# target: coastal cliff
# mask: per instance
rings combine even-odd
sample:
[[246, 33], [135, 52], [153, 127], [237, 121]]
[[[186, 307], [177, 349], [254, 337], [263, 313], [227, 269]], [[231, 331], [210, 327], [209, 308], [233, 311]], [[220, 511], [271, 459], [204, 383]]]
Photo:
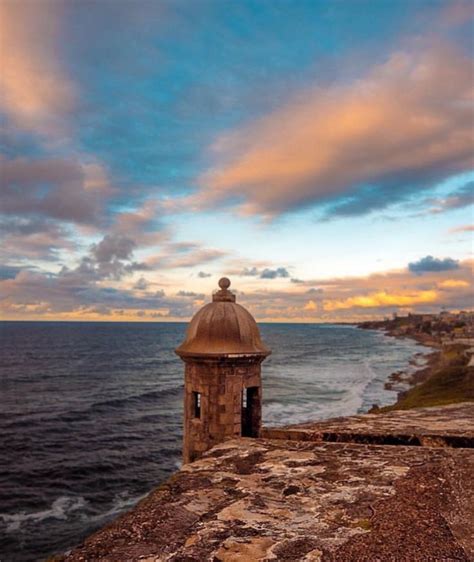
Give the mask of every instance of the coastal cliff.
[[265, 438], [230, 440], [213, 448], [200, 460], [184, 466], [178, 473], [149, 495], [132, 510], [92, 536], [70, 554], [58, 559], [65, 562], [92, 561], [213, 561], [246, 562], [256, 560], [346, 561], [355, 560], [472, 560], [474, 556], [474, 494], [472, 485], [474, 470], [474, 404], [464, 404], [376, 415], [370, 414], [263, 431]]

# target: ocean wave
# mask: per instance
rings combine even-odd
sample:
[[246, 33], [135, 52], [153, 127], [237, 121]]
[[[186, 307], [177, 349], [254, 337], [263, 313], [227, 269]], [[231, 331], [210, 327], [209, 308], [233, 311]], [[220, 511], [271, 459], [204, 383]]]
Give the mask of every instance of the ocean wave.
[[[127, 407], [156, 402], [162, 404], [161, 400], [169, 398], [178, 397], [183, 390], [184, 386], [180, 385], [178, 386], [170, 387], [127, 396], [120, 398], [112, 398], [95, 402], [86, 406], [85, 408], [53, 413], [46, 411], [43, 413], [37, 411], [30, 415], [26, 414], [5, 414], [6, 423], [2, 423], [4, 429], [14, 429], [24, 428], [35, 425], [39, 423], [58, 422], [74, 423], [83, 421], [85, 416], [92, 414], [106, 413], [110, 410], [118, 410]], [[63, 428], [55, 428], [53, 427], [48, 430], [52, 432], [56, 431], [62, 432]]]
[[263, 405], [263, 419], [264, 425], [271, 426], [288, 425], [347, 415], [347, 413], [355, 414], [362, 404], [362, 395], [359, 389], [351, 389], [333, 396], [326, 396], [324, 401], [300, 401], [298, 405], [294, 401], [288, 402], [274, 400], [270, 403], [266, 402]]
[[81, 496], [76, 497], [66, 496], [61, 496], [53, 501], [49, 509], [31, 512], [22, 511], [18, 513], [0, 513], [0, 519], [6, 526], [6, 532], [12, 533], [18, 531], [26, 523], [34, 523], [39, 524], [48, 519], [66, 520], [70, 514], [85, 507], [87, 503], [85, 499]]
[[52, 502], [51, 506], [47, 509], [36, 511], [23, 511], [16, 513], [0, 513], [0, 520], [5, 526], [6, 533], [15, 533], [19, 531], [26, 525], [34, 525], [41, 526], [47, 520], [52, 519], [65, 521], [73, 514], [80, 512], [80, 516], [83, 521], [92, 522], [104, 522], [130, 509], [147, 496], [149, 492], [138, 495], [132, 495], [125, 491], [115, 496], [111, 503], [111, 507], [104, 510], [94, 508], [82, 497], [61, 496]]
[[87, 515], [86, 520], [90, 522], [99, 522], [108, 520], [130, 509], [147, 496], [148, 492], [143, 494], [134, 496], [129, 494], [128, 492], [124, 492], [115, 496], [111, 508], [105, 511], [102, 511], [93, 515]]
[[122, 408], [123, 406], [152, 401], [154, 401], [160, 398], [179, 396], [185, 386], [182, 385], [172, 387], [159, 389], [148, 392], [123, 397], [100, 401], [92, 404], [88, 407], [86, 411], [97, 411], [97, 409], [106, 408]]

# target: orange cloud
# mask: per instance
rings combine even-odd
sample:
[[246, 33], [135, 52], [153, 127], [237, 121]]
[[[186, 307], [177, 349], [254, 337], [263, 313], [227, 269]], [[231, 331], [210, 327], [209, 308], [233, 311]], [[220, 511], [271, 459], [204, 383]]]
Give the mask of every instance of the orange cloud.
[[438, 287], [444, 289], [452, 289], [469, 287], [470, 283], [463, 280], [449, 279], [444, 281], [443, 281], [438, 284]]
[[284, 107], [245, 127], [219, 137], [212, 148], [217, 165], [201, 178], [202, 191], [190, 201], [198, 206], [208, 206], [237, 196], [242, 199], [241, 207], [242, 213], [272, 215], [316, 201], [322, 201], [344, 193], [362, 185], [370, 185], [386, 189], [386, 197], [396, 199], [397, 189], [405, 189], [406, 184], [424, 186], [472, 165], [472, 108], [470, 104], [472, 85], [471, 63], [462, 54], [445, 46], [418, 53], [396, 52], [383, 64], [374, 68], [363, 78], [345, 86], [330, 86], [308, 90]]
[[61, 3], [29, 2], [10, 2], [0, 2], [1, 71], [0, 76], [0, 86], [2, 93], [0, 100], [0, 108], [7, 113], [17, 126], [43, 133], [50, 134], [53, 130], [57, 132], [64, 130], [65, 126], [60, 117], [72, 107], [75, 99], [75, 88], [65, 75], [56, 57], [59, 39], [61, 10]]
[[436, 302], [438, 298], [437, 291], [429, 290], [408, 294], [401, 294], [382, 292], [373, 293], [366, 296], [357, 296], [342, 300], [324, 301], [324, 309], [329, 312], [343, 309], [360, 308], [374, 308], [390, 306], [399, 307], [403, 307]]
[[304, 307], [304, 310], [309, 311], [313, 311], [317, 310], [317, 306], [315, 302], [313, 300], [309, 300]]
[[[472, 288], [472, 260], [461, 261], [458, 269], [452, 271], [428, 272], [421, 278], [412, 274], [407, 270], [389, 271], [362, 277], [353, 277], [326, 279], [315, 279], [301, 282], [297, 286], [293, 284], [287, 288], [251, 290], [244, 289], [239, 302], [249, 307], [258, 319], [268, 321], [277, 320], [314, 322], [353, 321], [380, 318], [396, 310], [403, 314], [409, 312], [435, 312], [445, 308], [452, 310], [470, 309], [474, 300]], [[314, 306], [307, 306], [312, 301]]]

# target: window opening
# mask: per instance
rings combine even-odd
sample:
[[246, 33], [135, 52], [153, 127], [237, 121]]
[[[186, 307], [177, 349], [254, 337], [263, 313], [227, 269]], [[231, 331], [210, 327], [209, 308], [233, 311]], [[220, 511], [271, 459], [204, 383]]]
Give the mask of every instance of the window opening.
[[201, 394], [197, 392], [193, 392], [193, 414], [195, 418], [200, 418], [201, 416]]
[[259, 414], [258, 387], [244, 388], [242, 394], [242, 424], [241, 435], [247, 437], [258, 437]]

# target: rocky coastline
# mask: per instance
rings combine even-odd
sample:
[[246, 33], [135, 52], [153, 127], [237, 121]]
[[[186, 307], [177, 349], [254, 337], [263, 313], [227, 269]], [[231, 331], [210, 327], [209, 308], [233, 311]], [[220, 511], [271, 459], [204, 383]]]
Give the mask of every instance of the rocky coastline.
[[[470, 337], [455, 337], [454, 325], [444, 324], [442, 332], [428, 330], [426, 324], [420, 323], [419, 317], [409, 316], [387, 320], [364, 322], [356, 325], [361, 329], [380, 330], [387, 336], [399, 338], [411, 338], [427, 348], [427, 352], [418, 352], [410, 359], [410, 364], [415, 370], [399, 370], [389, 376], [385, 385], [385, 389], [397, 391], [397, 400], [393, 405], [382, 407], [375, 405], [370, 409], [369, 413], [385, 412], [396, 409], [407, 409], [416, 407], [431, 406], [474, 400], [474, 368], [471, 364], [474, 347]], [[441, 322], [435, 315], [435, 321]]]

